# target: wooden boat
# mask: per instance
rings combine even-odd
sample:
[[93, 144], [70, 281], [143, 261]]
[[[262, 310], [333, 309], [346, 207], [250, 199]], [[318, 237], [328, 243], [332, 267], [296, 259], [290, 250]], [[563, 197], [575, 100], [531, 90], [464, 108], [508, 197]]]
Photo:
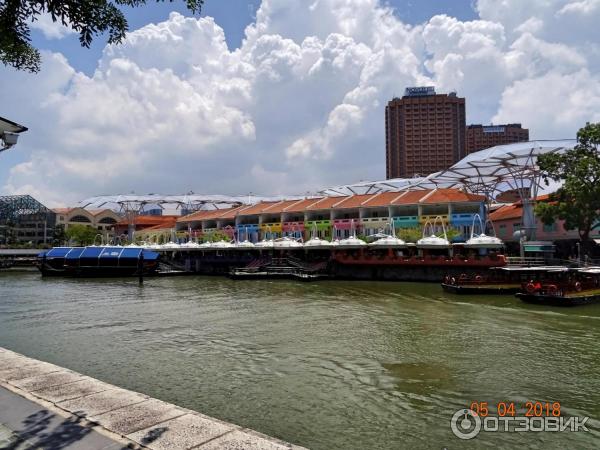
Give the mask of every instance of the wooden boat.
[[149, 275], [156, 273], [159, 265], [159, 254], [155, 252], [139, 247], [132, 246], [122, 247], [95, 246], [87, 247], [56, 247], [38, 254], [38, 267], [43, 276], [105, 277], [116, 276], [130, 276]]
[[550, 280], [542, 280], [533, 278], [526, 282], [522, 283], [521, 290], [515, 295], [526, 303], [554, 306], [567, 307], [583, 305], [598, 302], [600, 302], [600, 268], [594, 267], [589, 268], [580, 268], [570, 269], [562, 273], [558, 274]]
[[457, 276], [449, 274], [445, 276], [441, 286], [445, 291], [456, 294], [516, 294], [522, 290], [522, 283], [534, 278], [542, 280], [551, 279], [558, 273], [569, 270], [565, 267], [559, 266], [517, 267], [494, 267], [470, 275], [463, 273]]

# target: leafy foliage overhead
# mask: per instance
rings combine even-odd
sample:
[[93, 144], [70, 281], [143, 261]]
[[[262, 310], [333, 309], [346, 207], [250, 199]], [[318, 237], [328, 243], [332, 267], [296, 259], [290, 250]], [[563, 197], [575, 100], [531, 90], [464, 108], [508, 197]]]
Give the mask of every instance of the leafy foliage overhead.
[[[138, 7], [146, 4], [146, 0], [67, 0], [63, 1], [47, 0], [0, 0], [0, 61], [6, 65], [12, 66], [18, 69], [37, 73], [40, 69], [41, 60], [39, 51], [31, 45], [30, 30], [30, 23], [36, 20], [40, 14], [48, 13], [54, 22], [58, 21], [78, 33], [81, 46], [89, 47], [95, 36], [106, 33], [108, 37], [108, 43], [120, 43], [128, 30], [128, 24], [121, 8], [123, 6]], [[205, 0], [186, 0], [187, 8], [194, 13], [200, 12]]]
[[550, 180], [563, 183], [555, 193], [551, 194], [548, 202], [540, 202], [536, 207], [536, 215], [546, 224], [550, 224], [559, 219], [564, 220], [566, 229], [578, 230], [581, 239], [584, 243], [588, 241], [590, 232], [595, 224], [600, 218], [600, 123], [594, 124], [587, 123], [577, 134], [578, 144], [571, 150], [563, 154], [548, 154], [538, 157], [538, 163], [544, 180], [548, 185]]

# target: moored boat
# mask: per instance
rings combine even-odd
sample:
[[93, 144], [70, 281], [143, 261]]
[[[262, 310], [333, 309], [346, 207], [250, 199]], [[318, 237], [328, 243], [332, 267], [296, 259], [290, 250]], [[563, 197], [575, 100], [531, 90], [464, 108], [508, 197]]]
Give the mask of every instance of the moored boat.
[[456, 294], [515, 294], [521, 290], [522, 283], [529, 280], [533, 277], [541, 280], [552, 279], [558, 273], [566, 271], [567, 267], [555, 266], [519, 267], [506, 266], [504, 267], [492, 267], [486, 270], [471, 274], [463, 273], [457, 276], [449, 274], [445, 276], [441, 286], [445, 291]]
[[56, 247], [40, 253], [38, 257], [38, 267], [43, 276], [105, 277], [112, 276], [128, 276], [151, 275], [158, 271], [159, 261], [159, 254], [141, 247], [91, 246], [87, 247]]
[[548, 280], [541, 280], [538, 278], [532, 278], [528, 281], [522, 283], [520, 291], [515, 295], [526, 303], [554, 306], [568, 307], [600, 302], [600, 268], [596, 267], [589, 268], [579, 268], [569, 269]]

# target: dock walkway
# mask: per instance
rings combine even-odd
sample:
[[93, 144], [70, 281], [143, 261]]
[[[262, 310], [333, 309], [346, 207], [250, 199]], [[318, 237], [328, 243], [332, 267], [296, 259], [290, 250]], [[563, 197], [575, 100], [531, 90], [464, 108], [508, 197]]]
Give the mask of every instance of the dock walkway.
[[[30, 358], [0, 347], [0, 389], [0, 434], [8, 434], [10, 439], [21, 441], [22, 446], [9, 447], [26, 449], [28, 440], [39, 447], [39, 443], [31, 436], [32, 426], [42, 427], [36, 440], [50, 437], [59, 445], [43, 448], [107, 448], [193, 449], [206, 450], [268, 450], [305, 449], [264, 435], [252, 430], [221, 421], [133, 391], [126, 390], [58, 366]], [[51, 432], [54, 419], [57, 435]], [[31, 402], [41, 406], [35, 412]], [[18, 394], [22, 401], [17, 400], [13, 394]], [[32, 423], [40, 418], [38, 426]], [[70, 426], [65, 432], [65, 424]]]

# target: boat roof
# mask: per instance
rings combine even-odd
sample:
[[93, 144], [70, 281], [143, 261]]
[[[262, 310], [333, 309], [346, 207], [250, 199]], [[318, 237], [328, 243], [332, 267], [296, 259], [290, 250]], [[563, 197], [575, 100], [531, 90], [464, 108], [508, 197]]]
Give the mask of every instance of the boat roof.
[[529, 267], [519, 266], [503, 266], [501, 267], [495, 267], [491, 269], [515, 272], [564, 272], [570, 270], [567, 266], [533, 266]]

